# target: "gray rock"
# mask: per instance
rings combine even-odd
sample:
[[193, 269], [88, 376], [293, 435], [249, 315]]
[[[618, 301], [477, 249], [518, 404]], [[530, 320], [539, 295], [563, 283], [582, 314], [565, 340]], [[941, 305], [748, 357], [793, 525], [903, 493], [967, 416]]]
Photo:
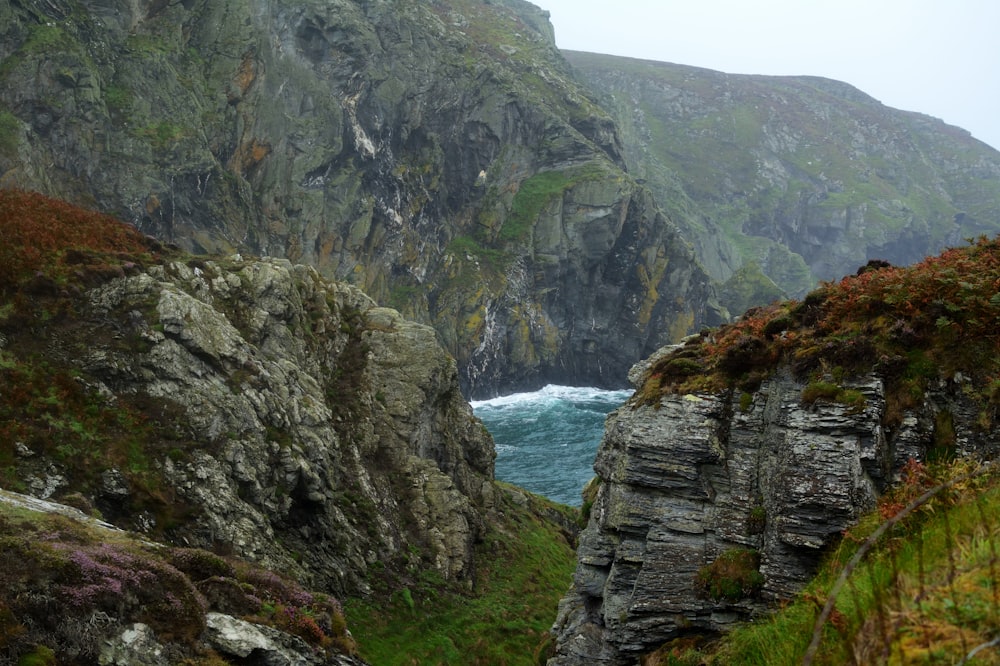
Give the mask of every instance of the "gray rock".
[[[609, 417], [594, 467], [602, 481], [580, 540], [573, 585], [560, 604], [553, 632], [557, 637], [558, 655], [549, 666], [633, 664], [640, 655], [685, 632], [722, 632], [734, 624], [768, 611], [775, 601], [791, 597], [811, 578], [823, 550], [868, 509], [910, 456], [923, 461], [933, 441], [933, 423], [945, 413], [954, 425], [957, 455], [995, 455], [997, 444], [976, 425], [977, 407], [954, 381], [929, 392], [923, 408], [906, 416], [895, 431], [884, 430], [885, 399], [882, 381], [873, 375], [847, 385], [865, 395], [863, 410], [832, 402], [802, 403], [803, 384], [782, 373], [763, 383], [743, 412], [739, 394], [665, 396], [657, 406], [627, 404]], [[758, 552], [763, 583], [758, 595], [736, 600], [713, 600], [700, 595], [694, 582], [698, 571], [734, 547]]]
[[326, 662], [314, 658], [310, 646], [299, 638], [268, 627], [251, 623], [220, 613], [207, 613], [206, 618], [205, 641], [212, 647], [220, 652], [244, 659], [253, 656], [255, 662], [271, 666], [307, 666]]
[[[468, 581], [474, 569], [474, 542], [482, 532], [486, 507], [495, 506], [492, 441], [460, 393], [456, 362], [442, 350], [432, 328], [403, 319], [396, 311], [378, 307], [356, 288], [323, 279], [316, 270], [278, 259], [253, 261], [200, 261], [191, 265], [175, 262], [109, 283], [88, 293], [96, 319], [115, 329], [121, 315], [143, 340], [132, 352], [95, 343], [83, 361], [87, 374], [121, 395], [145, 395], [161, 401], [183, 417], [180, 424], [195, 444], [155, 462], [167, 485], [199, 512], [183, 534], [188, 545], [232, 549], [235, 553], [339, 594], [362, 591], [368, 564], [407, 561], [415, 554], [450, 580]], [[118, 471], [105, 471], [102, 492], [110, 498], [127, 499], [128, 484]]]
[[119, 502], [124, 501], [129, 497], [130, 493], [128, 482], [124, 474], [118, 469], [112, 468], [102, 472], [101, 479], [100, 493], [104, 496], [108, 498]]
[[168, 666], [171, 662], [167, 655], [164, 646], [158, 642], [153, 631], [149, 626], [142, 623], [134, 623], [126, 628], [120, 635], [106, 641], [102, 647], [97, 662], [102, 666], [134, 666], [138, 664], [145, 666]]

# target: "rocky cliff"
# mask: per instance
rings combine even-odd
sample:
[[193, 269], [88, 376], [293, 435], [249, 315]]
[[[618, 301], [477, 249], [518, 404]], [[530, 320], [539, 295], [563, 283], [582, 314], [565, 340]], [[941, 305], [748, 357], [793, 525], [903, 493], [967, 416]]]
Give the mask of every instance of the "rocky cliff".
[[[387, 0], [128, 2], [116, 0], [54, 0], [36, 4], [4, 0], [0, 7], [0, 180], [108, 211], [190, 251], [273, 255], [315, 267], [324, 276], [352, 282], [372, 298], [434, 328], [458, 364], [462, 389], [469, 398], [539, 386], [549, 381], [618, 387], [631, 364], [683, 335], [780, 295], [800, 296], [820, 279], [833, 279], [872, 257], [907, 263], [967, 237], [997, 229], [998, 153], [932, 118], [888, 109], [846, 84], [814, 78], [743, 77], [671, 65], [557, 51], [545, 12], [522, 0], [405, 3]], [[724, 283], [721, 309], [709, 283]]]
[[993, 458], [998, 454], [996, 376], [1000, 343], [993, 324], [1000, 312], [994, 284], [1000, 275], [1000, 250], [996, 241], [982, 241], [907, 269], [876, 267], [811, 293], [802, 303], [784, 303], [750, 313], [736, 324], [692, 338], [684, 345], [666, 349], [633, 371], [637, 394], [609, 418], [594, 467], [598, 478], [590, 490], [590, 519], [580, 538], [577, 569], [553, 630], [558, 636], [558, 654], [548, 664], [632, 664], [668, 640], [690, 634], [711, 634], [765, 612], [808, 582], [823, 553], [868, 509], [911, 459], [922, 463], [959, 457]]
[[323, 275], [353, 282], [378, 301], [434, 327], [458, 363], [462, 386], [470, 397], [553, 381], [619, 386], [630, 363], [705, 323], [718, 321], [707, 277], [649, 193], [626, 174], [615, 123], [569, 75], [544, 13], [523, 1], [404, 3], [384, 0], [180, 2], [57, 1], [40, 3], [0, 2], [0, 172], [3, 181], [101, 208], [187, 250], [267, 254], [314, 266]]
[[576, 52], [563, 52], [570, 65], [601, 97], [618, 124], [625, 158], [632, 176], [643, 179], [693, 244], [702, 263], [715, 280], [726, 282], [725, 301], [735, 315], [752, 305], [770, 302], [781, 290], [797, 299], [821, 280], [837, 279], [873, 257], [904, 265], [983, 233], [996, 234], [1000, 196], [1000, 154], [962, 130], [922, 114], [892, 109], [845, 83], [814, 77], [777, 77], [733, 75], [680, 65]]
[[[409, 566], [433, 569], [446, 581], [470, 584], [476, 566], [473, 550], [499, 494], [493, 485], [493, 442], [460, 393], [455, 362], [439, 345], [432, 330], [377, 305], [354, 287], [324, 280], [315, 269], [280, 259], [192, 259], [128, 231], [123, 225], [43, 198], [7, 192], [0, 201], [5, 236], [0, 353], [3, 388], [1, 485], [45, 498], [73, 498], [116, 524], [181, 545], [222, 551], [288, 573], [305, 584], [339, 594], [364, 592], [370, 566], [391, 575]], [[28, 236], [33, 250], [18, 243]]]

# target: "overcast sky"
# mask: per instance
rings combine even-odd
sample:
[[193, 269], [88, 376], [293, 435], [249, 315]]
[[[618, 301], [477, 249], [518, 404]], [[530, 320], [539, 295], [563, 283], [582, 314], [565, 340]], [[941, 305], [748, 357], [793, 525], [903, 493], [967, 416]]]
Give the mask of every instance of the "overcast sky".
[[850, 83], [888, 106], [927, 114], [968, 130], [977, 138], [1000, 150], [1000, 0], [531, 0], [535, 4], [550, 11], [559, 48], [635, 57], [702, 67], [730, 73], [822, 76]]

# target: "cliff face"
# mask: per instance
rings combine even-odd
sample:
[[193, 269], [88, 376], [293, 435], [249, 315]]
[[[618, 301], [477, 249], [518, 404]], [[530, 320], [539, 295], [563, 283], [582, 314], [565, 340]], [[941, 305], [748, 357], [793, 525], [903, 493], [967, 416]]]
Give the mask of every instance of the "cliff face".
[[139, 229], [190, 250], [271, 254], [315, 266], [323, 275], [353, 282], [378, 301], [434, 327], [459, 364], [461, 383], [470, 396], [552, 381], [616, 385], [634, 361], [705, 322], [715, 323], [707, 277], [649, 195], [626, 175], [614, 122], [567, 73], [544, 13], [522, 1], [402, 3], [380, 0], [320, 2], [109, 2], [0, 3], [0, 171], [3, 181], [92, 205], [134, 222]]
[[928, 116], [891, 109], [847, 84], [815, 77], [776, 77], [733, 75], [678, 65], [567, 51], [566, 59], [603, 99], [619, 125], [626, 161], [634, 177], [644, 179], [696, 248], [699, 259], [714, 279], [724, 283], [745, 265], [753, 265], [724, 288], [732, 312], [773, 300], [775, 292], [740, 295], [760, 272], [792, 297], [799, 297], [821, 280], [838, 279], [874, 257], [907, 265], [978, 234], [996, 234], [1000, 193], [1000, 154], [963, 131]]
[[779, 302], [747, 312], [740, 320], [664, 349], [634, 369], [630, 376], [637, 390], [629, 402], [609, 417], [594, 467], [600, 484], [589, 488], [592, 503], [588, 525], [581, 536], [573, 587], [561, 603], [557, 622], [558, 654], [549, 664], [631, 664], [666, 641], [690, 633], [707, 635], [764, 612], [805, 586], [822, 555], [912, 465], [968, 459], [994, 459], [998, 454], [1000, 338], [994, 323], [1000, 315], [1000, 241], [984, 238], [905, 268], [877, 265], [811, 292], [801, 301]]
[[[588, 525], [581, 537], [573, 586], [562, 602], [554, 630], [558, 635], [558, 656], [548, 662], [552, 666], [583, 664], [630, 664], [668, 640], [689, 633], [712, 633], [767, 611], [778, 600], [789, 598], [810, 579], [825, 549], [865, 511], [874, 507], [876, 498], [909, 459], [927, 460], [936, 440], [940, 442], [943, 414], [953, 426], [952, 454], [981, 456], [997, 454], [995, 438], [980, 428], [979, 409], [960, 381], [945, 383], [928, 392], [922, 404], [906, 413], [897, 427], [886, 429], [886, 403], [883, 380], [873, 374], [844, 386], [858, 392], [863, 408], [830, 402], [803, 405], [805, 384], [784, 373], [766, 381], [753, 393], [688, 394], [666, 397], [657, 405], [628, 404], [610, 416], [594, 468], [601, 482]], [[704, 568], [744, 550], [751, 553], [758, 577], [750, 588], [719, 600], [696, 582]]]
[[[182, 544], [228, 552], [295, 576], [300, 581], [337, 593], [363, 593], [370, 566], [401, 572], [409, 565], [436, 570], [445, 581], [469, 582], [475, 567], [473, 550], [495, 501], [492, 440], [461, 395], [455, 361], [440, 347], [433, 330], [378, 306], [354, 287], [324, 280], [315, 269], [279, 259], [190, 260], [153, 242], [145, 253], [132, 250], [104, 256], [87, 249], [119, 224], [40, 198], [7, 193], [0, 202], [5, 228], [4, 270], [0, 272], [0, 371], [4, 376], [2, 485], [46, 498], [73, 494], [116, 524]], [[85, 248], [71, 242], [62, 233], [86, 236]], [[32, 249], [18, 245], [29, 229]]]
[[845, 84], [814, 78], [741, 77], [672, 65], [557, 51], [545, 12], [522, 0], [403, 3], [386, 0], [182, 2], [56, 1], [37, 4], [0, 2], [0, 180], [96, 207], [131, 221], [144, 231], [193, 251], [248, 251], [312, 265], [324, 276], [354, 283], [377, 301], [434, 328], [458, 364], [462, 389], [470, 398], [559, 382], [619, 386], [632, 363], [687, 333], [725, 318], [709, 282], [724, 283], [725, 307], [734, 314], [783, 294], [799, 296], [821, 279], [836, 278], [874, 257], [905, 264], [970, 236], [996, 231], [1000, 156], [962, 131], [917, 114], [892, 111]]

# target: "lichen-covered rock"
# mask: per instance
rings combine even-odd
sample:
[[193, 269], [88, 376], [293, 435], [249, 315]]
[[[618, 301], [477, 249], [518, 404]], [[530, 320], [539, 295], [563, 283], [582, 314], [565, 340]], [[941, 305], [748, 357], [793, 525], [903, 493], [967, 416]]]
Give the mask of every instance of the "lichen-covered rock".
[[[685, 632], [717, 632], [762, 612], [778, 600], [789, 598], [809, 580], [823, 551], [865, 511], [873, 507], [878, 494], [911, 456], [924, 461], [933, 445], [933, 425], [946, 413], [956, 434], [952, 452], [963, 456], [995, 453], [996, 447], [977, 425], [977, 408], [956, 383], [946, 383], [928, 393], [924, 405], [908, 414], [900, 428], [888, 431], [883, 427], [886, 403], [882, 381], [873, 375], [849, 385], [864, 398], [849, 405], [832, 402], [803, 403], [804, 384], [780, 372], [751, 393], [666, 395], [655, 405], [628, 404], [610, 416], [594, 467], [601, 482], [587, 527], [581, 535], [573, 586], [561, 603], [553, 631], [558, 637], [558, 656], [549, 661], [550, 666], [635, 664], [638, 656]], [[758, 564], [750, 573], [758, 584], [724, 596], [712, 595], [697, 583], [699, 573], [725, 554], [749, 550]]]
[[[447, 580], [468, 581], [474, 568], [473, 545], [482, 533], [487, 505], [494, 505], [492, 441], [460, 394], [456, 364], [439, 346], [432, 328], [404, 320], [396, 311], [378, 307], [356, 288], [324, 280], [316, 270], [277, 259], [249, 261], [237, 257], [222, 261], [171, 262], [106, 284], [89, 293], [92, 343], [78, 363], [109, 394], [154, 400], [180, 420], [182, 441], [155, 465], [166, 486], [194, 509], [175, 539], [194, 546], [223, 548], [338, 593], [361, 591], [368, 565], [411, 564], [433, 567]], [[135, 513], [129, 512], [127, 482], [119, 470], [106, 470], [98, 504], [116, 518], [135, 521]]]
[[123, 629], [122, 633], [112, 639], [106, 641], [100, 652], [98, 663], [102, 666], [132, 666], [136, 663], [151, 666], [169, 666], [170, 662], [163, 645], [158, 642], [153, 631], [149, 626], [142, 623], [135, 623]]
[[220, 613], [207, 613], [206, 620], [205, 642], [222, 654], [237, 658], [271, 666], [363, 666], [364, 662], [358, 659], [343, 655], [321, 656], [304, 641], [297, 637], [267, 626], [258, 625]]

